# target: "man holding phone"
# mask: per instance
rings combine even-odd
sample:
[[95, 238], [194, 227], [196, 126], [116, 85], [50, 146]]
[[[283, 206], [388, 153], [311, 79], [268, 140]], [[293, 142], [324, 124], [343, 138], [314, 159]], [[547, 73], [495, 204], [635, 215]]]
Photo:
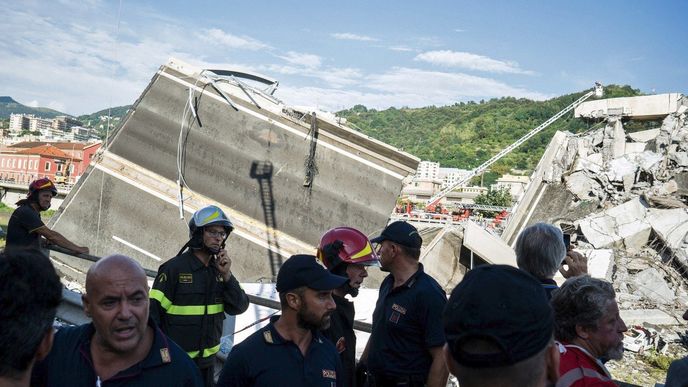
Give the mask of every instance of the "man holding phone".
[[570, 235], [562, 233], [560, 229], [552, 225], [544, 223], [537, 223], [521, 231], [516, 242], [515, 248], [517, 264], [519, 268], [535, 276], [542, 284], [549, 299], [553, 290], [559, 288], [553, 278], [558, 270], [566, 278], [587, 274], [587, 258], [581, 254], [572, 250], [570, 246]]

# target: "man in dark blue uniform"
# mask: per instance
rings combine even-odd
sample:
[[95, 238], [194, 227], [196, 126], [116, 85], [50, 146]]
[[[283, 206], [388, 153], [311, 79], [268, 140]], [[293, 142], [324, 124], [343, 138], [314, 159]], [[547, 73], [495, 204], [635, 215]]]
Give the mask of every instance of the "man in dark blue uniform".
[[446, 294], [438, 283], [424, 271], [419, 259], [422, 240], [415, 227], [405, 222], [397, 221], [388, 225], [379, 237], [373, 238], [371, 242], [379, 244], [378, 249], [382, 270], [390, 272], [381, 285], [378, 300], [373, 315], [373, 325], [371, 335], [361, 359], [362, 367], [367, 367], [369, 385], [377, 387], [420, 386], [442, 387], [446, 385], [448, 374], [442, 352], [445, 341], [442, 323], [442, 313], [447, 300]]
[[82, 296], [85, 314], [93, 319], [91, 323], [80, 326], [61, 328], [55, 335], [52, 351], [44, 361], [35, 366], [32, 386], [64, 387], [81, 386], [156, 386], [199, 387], [203, 384], [197, 367], [178, 345], [164, 335], [149, 317], [149, 302], [147, 277], [142, 267], [131, 258], [121, 255], [112, 255], [99, 260], [88, 271], [86, 281], [86, 293]]
[[151, 291], [151, 316], [160, 326], [162, 331], [180, 345], [197, 364], [207, 387], [214, 386], [214, 371], [215, 355], [219, 350], [225, 313], [233, 315], [242, 313], [248, 308], [249, 300], [238, 281], [231, 273], [231, 261], [225, 249], [225, 242], [233, 228], [233, 224], [220, 208], [210, 205], [195, 212], [189, 223], [190, 239], [175, 257], [161, 265]]
[[335, 304], [332, 298], [332, 290], [340, 287], [347, 282], [348, 278], [335, 275], [329, 272], [317, 262], [315, 257], [310, 255], [294, 255], [284, 262], [277, 276], [276, 286], [280, 299], [282, 314], [271, 319], [270, 323], [233, 348], [229, 354], [217, 383], [218, 387], [238, 387], [245, 386], [268, 387], [279, 386], [344, 387], [339, 375], [341, 371], [341, 362], [334, 345], [320, 333], [320, 329], [326, 329], [330, 323], [330, 317], [335, 308]]
[[79, 246], [70, 241], [59, 233], [48, 228], [41, 219], [40, 212], [50, 209], [52, 198], [57, 194], [57, 190], [52, 181], [47, 178], [42, 178], [32, 182], [29, 186], [29, 191], [26, 198], [20, 200], [16, 203], [18, 207], [12, 214], [8, 223], [8, 228], [6, 240], [6, 250], [17, 248], [23, 249], [29, 247], [40, 248], [40, 236], [46, 238], [49, 242], [76, 252], [88, 254], [89, 250], [87, 247]]

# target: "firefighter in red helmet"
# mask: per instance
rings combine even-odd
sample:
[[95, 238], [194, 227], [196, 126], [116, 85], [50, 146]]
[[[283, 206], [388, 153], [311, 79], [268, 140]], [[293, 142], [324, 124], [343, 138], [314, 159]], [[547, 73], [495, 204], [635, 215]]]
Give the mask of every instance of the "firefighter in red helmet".
[[330, 272], [341, 276], [348, 277], [349, 281], [339, 288], [334, 290], [332, 296], [336, 304], [336, 308], [331, 317], [331, 326], [322, 333], [335, 344], [340, 354], [343, 365], [342, 385], [355, 386], [355, 363], [356, 341], [353, 326], [355, 312], [353, 303], [345, 298], [346, 294], [356, 298], [363, 280], [368, 276], [367, 271], [367, 266], [379, 266], [379, 259], [366, 235], [351, 227], [337, 227], [326, 232], [322, 237], [318, 248], [317, 255]]
[[59, 233], [48, 228], [41, 219], [39, 212], [49, 210], [52, 198], [57, 195], [57, 190], [53, 182], [47, 178], [42, 178], [32, 182], [29, 186], [29, 191], [26, 198], [20, 200], [16, 203], [18, 207], [12, 214], [8, 223], [8, 229], [6, 241], [6, 250], [16, 248], [40, 247], [40, 236], [42, 236], [51, 243], [73, 251], [77, 253], [89, 253], [88, 247], [79, 246], [70, 241]]

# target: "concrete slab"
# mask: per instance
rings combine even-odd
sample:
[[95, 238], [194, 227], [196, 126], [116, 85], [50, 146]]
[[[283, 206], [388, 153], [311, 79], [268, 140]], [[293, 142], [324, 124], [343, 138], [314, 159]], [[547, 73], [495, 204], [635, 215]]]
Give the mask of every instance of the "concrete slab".
[[626, 325], [641, 325], [644, 323], [659, 325], [679, 325], [683, 324], [674, 317], [663, 311], [658, 309], [633, 309], [629, 310], [621, 310], [620, 314]]
[[686, 237], [688, 236], [688, 210], [679, 208], [675, 209], [653, 209], [648, 210], [647, 220], [650, 225], [657, 235], [663, 240], [665, 244], [673, 250], [679, 249], [687, 245]]
[[625, 145], [625, 154], [638, 153], [644, 152], [646, 148], [647, 144], [646, 144], [642, 142], [627, 142]]
[[672, 304], [676, 298], [675, 294], [664, 279], [662, 274], [655, 268], [649, 268], [633, 276], [632, 277], [630, 283], [635, 289], [634, 294], [641, 296], [654, 303], [659, 304]]
[[663, 94], [633, 97], [613, 98], [599, 100], [587, 101], [575, 108], [574, 113], [575, 118], [582, 117], [597, 118], [609, 115], [616, 115], [626, 117], [632, 117], [636, 119], [653, 119], [660, 118], [678, 111], [682, 95], [678, 93]]
[[566, 186], [569, 191], [578, 197], [579, 200], [588, 200], [592, 198], [598, 197], [598, 193], [602, 188], [598, 181], [590, 177], [584, 172], [575, 172], [566, 178]]
[[612, 249], [600, 249], [598, 250], [581, 250], [581, 253], [585, 255], [588, 259], [588, 273], [591, 277], [596, 278], [603, 279], [610, 282], [612, 279], [614, 259], [614, 254]]
[[463, 245], [487, 261], [493, 264], [501, 264], [510, 265], [516, 267], [516, 258], [514, 250], [502, 240], [498, 237], [489, 233], [482, 228], [471, 221], [467, 221], [464, 226], [464, 236]]
[[629, 138], [637, 143], [644, 143], [653, 140], [659, 135], [660, 129], [650, 129], [648, 130], [640, 131], [626, 134]]
[[622, 247], [639, 249], [646, 244], [651, 230], [650, 225], [644, 220], [647, 210], [637, 197], [623, 204], [597, 214], [591, 215], [583, 219], [579, 220], [579, 225], [586, 238], [595, 248]]

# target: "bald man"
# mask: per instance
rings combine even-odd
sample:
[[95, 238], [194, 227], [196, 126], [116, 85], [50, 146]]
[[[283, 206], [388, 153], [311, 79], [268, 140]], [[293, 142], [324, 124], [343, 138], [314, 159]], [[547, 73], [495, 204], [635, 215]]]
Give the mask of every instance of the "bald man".
[[56, 333], [53, 348], [47, 358], [35, 368], [33, 386], [101, 386], [125, 384], [129, 386], [202, 386], [202, 381], [197, 367], [181, 348], [164, 335], [149, 317], [149, 304], [147, 278], [145, 272], [137, 261], [122, 255], [111, 255], [98, 261], [89, 269], [86, 279], [86, 292], [82, 297], [85, 314], [92, 319], [91, 323], [76, 327], [62, 328]]

